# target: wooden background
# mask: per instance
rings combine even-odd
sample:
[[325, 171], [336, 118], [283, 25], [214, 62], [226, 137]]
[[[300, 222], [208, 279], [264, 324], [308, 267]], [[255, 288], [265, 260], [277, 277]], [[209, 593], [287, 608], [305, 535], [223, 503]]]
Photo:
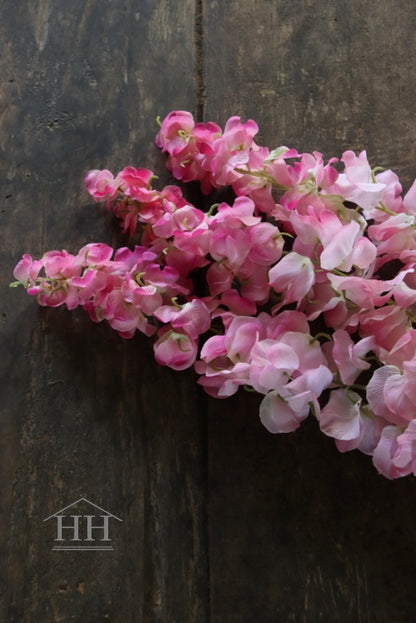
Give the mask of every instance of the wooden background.
[[[414, 478], [390, 482], [377, 475], [368, 458], [356, 453], [340, 455], [310, 420], [295, 435], [272, 436], [258, 422], [256, 397], [243, 395], [224, 401], [210, 400], [196, 384], [192, 372], [173, 373], [154, 364], [151, 344], [142, 336], [123, 342], [105, 325], [92, 325], [83, 312], [40, 309], [23, 291], [9, 290], [13, 267], [24, 251], [37, 257], [53, 247], [73, 252], [89, 241], [125, 244], [117, 225], [103, 209], [89, 201], [82, 182], [88, 168], [118, 169], [128, 164], [152, 168], [167, 182], [163, 159], [154, 145], [155, 117], [176, 108], [191, 110], [198, 118], [223, 123], [232, 114], [255, 118], [260, 126], [259, 143], [322, 151], [326, 158], [366, 147], [371, 163], [395, 169], [408, 188], [416, 174], [416, 5], [413, 0], [325, 0], [3, 0], [0, 5], [1, 232], [0, 359], [1, 623], [99, 622], [124, 623], [411, 623], [416, 620], [415, 597], [416, 502]], [[83, 495], [124, 520], [113, 527], [114, 552], [52, 552], [53, 526], [42, 520]]]

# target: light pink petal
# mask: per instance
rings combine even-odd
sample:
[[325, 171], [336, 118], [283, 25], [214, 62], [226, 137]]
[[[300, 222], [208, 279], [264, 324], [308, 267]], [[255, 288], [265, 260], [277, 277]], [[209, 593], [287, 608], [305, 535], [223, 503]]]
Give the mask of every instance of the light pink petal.
[[326, 435], [342, 440], [352, 440], [357, 438], [360, 433], [360, 407], [361, 399], [359, 395], [354, 392], [338, 389], [331, 392], [329, 400], [327, 404], [321, 411], [319, 419], [320, 428]]
[[291, 252], [280, 260], [269, 272], [269, 282], [272, 288], [277, 292], [284, 292], [284, 304], [296, 301], [300, 302], [309, 291], [315, 280], [314, 268], [310, 258], [299, 254], [295, 252]]
[[201, 358], [208, 362], [214, 359], [227, 353], [224, 342], [225, 342], [225, 337], [222, 335], [217, 335], [209, 338], [204, 344], [201, 350]]
[[399, 370], [396, 366], [389, 365], [376, 369], [367, 385], [366, 394], [368, 402], [372, 410], [375, 414], [388, 419], [390, 418], [392, 414], [386, 403], [385, 395], [384, 391], [386, 382], [391, 376], [399, 373]]
[[337, 267], [344, 268], [348, 271], [351, 267], [350, 265], [345, 267], [343, 265], [351, 253], [352, 251], [355, 240], [360, 228], [357, 222], [351, 220], [351, 222], [342, 226], [332, 237], [331, 241], [325, 247], [321, 254], [320, 259], [321, 267], [327, 270], [331, 270]]
[[397, 449], [397, 438], [403, 430], [397, 426], [386, 426], [383, 430], [380, 440], [374, 451], [373, 458], [373, 463], [377, 470], [384, 476], [389, 479], [397, 478], [402, 475], [394, 464], [392, 459]]
[[267, 430], [272, 433], [288, 433], [297, 429], [300, 425], [301, 421], [290, 407], [285, 400], [280, 397], [277, 393], [273, 391], [265, 395], [260, 406], [260, 420]]
[[368, 268], [374, 261], [376, 257], [377, 253], [377, 249], [375, 245], [367, 238], [363, 236], [356, 242], [352, 251], [351, 260], [352, 265], [362, 269]]

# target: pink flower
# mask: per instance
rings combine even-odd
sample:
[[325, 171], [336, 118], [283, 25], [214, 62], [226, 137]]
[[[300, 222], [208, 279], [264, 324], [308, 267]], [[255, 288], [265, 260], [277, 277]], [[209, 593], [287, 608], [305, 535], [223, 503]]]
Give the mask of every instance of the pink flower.
[[113, 174], [110, 171], [106, 170], [90, 170], [87, 174], [85, 180], [87, 191], [95, 200], [100, 201], [106, 198], [110, 200], [114, 199], [118, 193], [118, 180], [114, 178]]
[[265, 266], [254, 264], [247, 259], [247, 260], [239, 270], [237, 276], [241, 284], [240, 292], [243, 297], [259, 304], [267, 303], [270, 293], [270, 289], [268, 281], [268, 266]]
[[173, 111], [166, 116], [162, 123], [159, 131], [156, 137], [156, 145], [164, 151], [168, 151], [171, 155], [175, 155], [184, 149], [186, 146], [195, 124], [192, 114], [186, 111]]
[[307, 295], [315, 280], [315, 276], [314, 267], [310, 259], [295, 252], [291, 252], [280, 260], [269, 272], [269, 282], [274, 291], [284, 294], [281, 305], [285, 305], [292, 302], [296, 301], [299, 306], [303, 298]]
[[250, 369], [250, 384], [257, 392], [265, 394], [269, 391], [277, 389], [286, 384], [295, 370], [299, 367], [299, 359], [294, 350], [286, 344], [269, 339], [265, 339], [255, 343], [251, 352]]
[[123, 169], [118, 175], [118, 179], [122, 182], [125, 187], [131, 191], [134, 189], [149, 189], [151, 182], [154, 177], [154, 174], [151, 170], [143, 168], [136, 168], [129, 166]]
[[401, 337], [407, 335], [408, 329], [408, 318], [405, 310], [397, 306], [389, 305], [373, 310], [360, 312], [359, 316], [360, 334], [364, 337], [374, 337], [375, 343], [374, 349], [378, 358], [385, 363], [386, 356], [398, 343]]
[[[320, 257], [320, 263], [322, 268], [329, 270], [336, 268], [347, 272], [351, 270], [354, 261], [359, 268], [367, 268], [374, 260], [376, 256], [376, 247], [369, 241], [360, 237], [360, 225], [355, 221], [342, 225], [338, 222], [339, 227], [334, 228], [328, 227], [331, 220], [325, 218], [328, 214], [326, 211], [321, 214], [323, 228], [327, 227], [326, 243]], [[356, 248], [357, 242], [361, 242], [361, 254]], [[360, 259], [365, 252], [363, 259]]]
[[211, 315], [205, 304], [200, 299], [195, 299], [182, 305], [161, 305], [154, 313], [155, 317], [163, 323], [170, 323], [173, 329], [184, 331], [190, 337], [194, 339], [199, 335], [205, 333], [209, 328], [211, 324]]
[[374, 337], [370, 336], [354, 343], [349, 334], [344, 330], [336, 330], [333, 335], [333, 344], [332, 355], [337, 366], [342, 382], [348, 385], [352, 384], [363, 370], [370, 368], [370, 363], [362, 358], [374, 347]]
[[215, 186], [220, 186], [230, 184], [238, 178], [238, 173], [234, 172], [235, 167], [243, 167], [248, 160], [248, 151], [255, 146], [253, 138], [258, 131], [258, 126], [253, 120], [249, 120], [245, 123], [241, 123], [240, 117], [234, 116], [229, 119], [225, 125], [224, 132], [213, 144], [215, 154], [211, 160], [210, 167], [212, 174], [212, 179]]
[[145, 315], [149, 316], [153, 315], [158, 308], [162, 305], [163, 299], [158, 289], [155, 285], [138, 285], [131, 275], [132, 274], [127, 274], [126, 279], [121, 286], [121, 293], [125, 301], [132, 304]]
[[113, 254], [113, 248], [103, 243], [90, 243], [81, 248], [78, 253], [76, 257], [83, 265], [93, 266], [106, 265], [110, 260]]
[[236, 392], [239, 386], [249, 382], [250, 362], [252, 348], [264, 332], [261, 322], [256, 318], [230, 315], [228, 322], [225, 313], [223, 319], [225, 326], [225, 336], [213, 336], [206, 341], [201, 350], [201, 361], [196, 362], [195, 367], [197, 373], [203, 375], [198, 381], [208, 393], [217, 397], [227, 397]]
[[190, 232], [198, 228], [203, 224], [205, 225], [204, 229], [208, 229], [208, 225], [205, 221], [205, 213], [191, 205], [187, 204], [171, 212], [167, 210], [156, 222], [153, 226], [153, 231], [156, 235], [164, 238], [168, 238], [178, 233], [185, 232]]
[[336, 190], [344, 199], [355, 203], [366, 209], [371, 209], [377, 206], [381, 201], [383, 192], [385, 188], [385, 184], [374, 182], [372, 178], [370, 166], [367, 159], [366, 151], [362, 151], [357, 157], [353, 151], [345, 151], [341, 159], [345, 166], [344, 172], [339, 175], [334, 185]]
[[121, 337], [126, 338], [131, 338], [137, 329], [149, 336], [154, 333], [155, 328], [148, 324], [147, 320], [140, 309], [133, 304], [128, 302], [124, 297], [121, 289], [113, 289], [108, 294], [103, 302], [104, 306], [101, 313], [103, 318], [105, 318], [113, 329], [118, 332]]
[[38, 260], [34, 260], [29, 254], [24, 254], [14, 269], [13, 273], [14, 277], [26, 287], [34, 283], [39, 274], [39, 273], [43, 266], [42, 261]]
[[416, 475], [416, 419], [412, 419], [405, 430], [397, 426], [386, 426], [383, 430], [380, 440], [374, 451], [373, 458], [373, 462], [378, 471], [384, 476], [390, 479], [393, 479], [411, 474]]
[[[108, 275], [103, 271], [89, 268], [79, 277], [74, 277], [70, 280], [70, 284], [76, 291], [73, 302], [74, 307], [78, 305], [85, 305], [100, 292], [106, 288], [108, 281]], [[68, 300], [65, 300], [66, 303], [68, 307]]]
[[263, 425], [272, 433], [285, 433], [295, 431], [309, 414], [312, 405], [316, 415], [319, 416], [320, 407], [317, 399], [325, 388], [329, 386], [332, 380], [332, 374], [326, 366], [321, 365], [317, 368], [310, 370], [281, 388], [271, 391], [265, 395], [260, 406], [260, 418]]
[[341, 453], [357, 449], [366, 454], [371, 455], [379, 442], [382, 431], [388, 422], [381, 418], [375, 416], [357, 393], [346, 388], [332, 390], [327, 404], [321, 411], [318, 419], [320, 428], [325, 434], [334, 438], [337, 448]]
[[264, 266], [268, 266], [274, 263], [281, 258], [284, 243], [283, 238], [280, 234], [279, 229], [274, 225], [270, 223], [263, 223], [254, 224], [249, 230], [249, 243], [250, 249], [248, 255], [248, 260], [257, 265]]
[[399, 279], [384, 281], [376, 279], [368, 279], [354, 275], [349, 276], [345, 276], [329, 273], [328, 276], [332, 287], [347, 299], [363, 309], [372, 309], [376, 306], [384, 305], [392, 296], [392, 290]]
[[366, 393], [368, 402], [375, 414], [384, 418], [389, 422], [400, 426], [405, 425], [411, 420], [416, 418], [416, 360], [412, 359], [404, 362], [402, 370], [393, 365], [385, 365], [375, 370], [368, 384]]
[[58, 279], [67, 278], [74, 276], [79, 276], [81, 272], [81, 265], [77, 257], [64, 250], [62, 251], [50, 251], [44, 254], [41, 260], [47, 277], [58, 278]]
[[158, 332], [159, 338], [155, 343], [154, 348], [155, 358], [158, 363], [178, 371], [188, 368], [194, 363], [197, 355], [197, 344], [196, 340], [190, 337], [185, 331], [179, 330], [174, 330], [166, 327]]
[[321, 411], [319, 418], [320, 429], [327, 435], [342, 440], [354, 440], [358, 438], [360, 434], [360, 427], [361, 407], [362, 399], [357, 393], [346, 389], [331, 390], [329, 401]]

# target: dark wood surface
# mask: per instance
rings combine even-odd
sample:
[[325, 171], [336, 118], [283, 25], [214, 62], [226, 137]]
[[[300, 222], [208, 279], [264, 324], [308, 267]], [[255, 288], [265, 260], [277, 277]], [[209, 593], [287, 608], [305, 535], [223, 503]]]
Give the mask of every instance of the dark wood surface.
[[[416, 489], [413, 477], [390, 483], [377, 475], [368, 458], [357, 453], [339, 454], [311, 421], [292, 436], [271, 436], [258, 421], [256, 396], [241, 395], [225, 401], [210, 400], [196, 385], [193, 373], [173, 373], [154, 364], [151, 344], [141, 336], [123, 342], [105, 325], [92, 325], [83, 312], [41, 309], [21, 291], [9, 290], [13, 267], [24, 251], [36, 256], [53, 247], [74, 252], [86, 242], [126, 243], [109, 214], [89, 200], [82, 185], [86, 169], [104, 167], [115, 171], [128, 164], [152, 168], [167, 182], [163, 159], [154, 145], [155, 119], [176, 108], [192, 110], [197, 117], [222, 123], [232, 114], [255, 118], [260, 126], [260, 143], [323, 151], [326, 158], [366, 147], [371, 163], [393, 168], [408, 187], [416, 175], [416, 5], [410, 0], [349, 1], [219, 0], [65, 0], [3, 1], [0, 6], [1, 68], [0, 106], [1, 168], [0, 451], [1, 623], [109, 622], [114, 623], [412, 623], [416, 618], [414, 597]], [[52, 552], [53, 525], [42, 520], [83, 496], [124, 520], [113, 527], [113, 552]]]

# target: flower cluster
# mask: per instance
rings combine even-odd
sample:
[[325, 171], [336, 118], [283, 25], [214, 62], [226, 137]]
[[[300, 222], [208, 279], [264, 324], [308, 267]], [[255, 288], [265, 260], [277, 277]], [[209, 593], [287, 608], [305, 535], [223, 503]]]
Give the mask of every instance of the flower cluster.
[[115, 176], [108, 170], [91, 170], [86, 177], [87, 192], [97, 201], [103, 201], [121, 221], [123, 231], [139, 237], [139, 246], [114, 250], [101, 242], [85, 245], [75, 256], [65, 251], [49, 251], [38, 261], [25, 254], [14, 270], [15, 279], [43, 306], [85, 307], [94, 322], [105, 320], [123, 337], [131, 338], [137, 330], [154, 338], [155, 361], [179, 371], [193, 366], [205, 391], [216, 398], [230, 397], [241, 387], [261, 393], [260, 418], [267, 429], [274, 433], [294, 431], [311, 412], [323, 433], [333, 438], [340, 452], [357, 449], [371, 456], [377, 471], [391, 479], [416, 472], [416, 181], [404, 197], [398, 177], [390, 170], [371, 169], [365, 151], [357, 155], [350, 151], [325, 163], [321, 153], [301, 153], [283, 146], [272, 151], [254, 142], [258, 129], [255, 121], [231, 117], [222, 130], [216, 123], [196, 123], [189, 112], [175, 110], [161, 122], [155, 143], [167, 156], [167, 167], [175, 178], [185, 183], [199, 181], [204, 194], [230, 186], [235, 198], [203, 210], [188, 201], [178, 186], [171, 185], [157, 191], [152, 185], [155, 177], [148, 169], [127, 167]]

